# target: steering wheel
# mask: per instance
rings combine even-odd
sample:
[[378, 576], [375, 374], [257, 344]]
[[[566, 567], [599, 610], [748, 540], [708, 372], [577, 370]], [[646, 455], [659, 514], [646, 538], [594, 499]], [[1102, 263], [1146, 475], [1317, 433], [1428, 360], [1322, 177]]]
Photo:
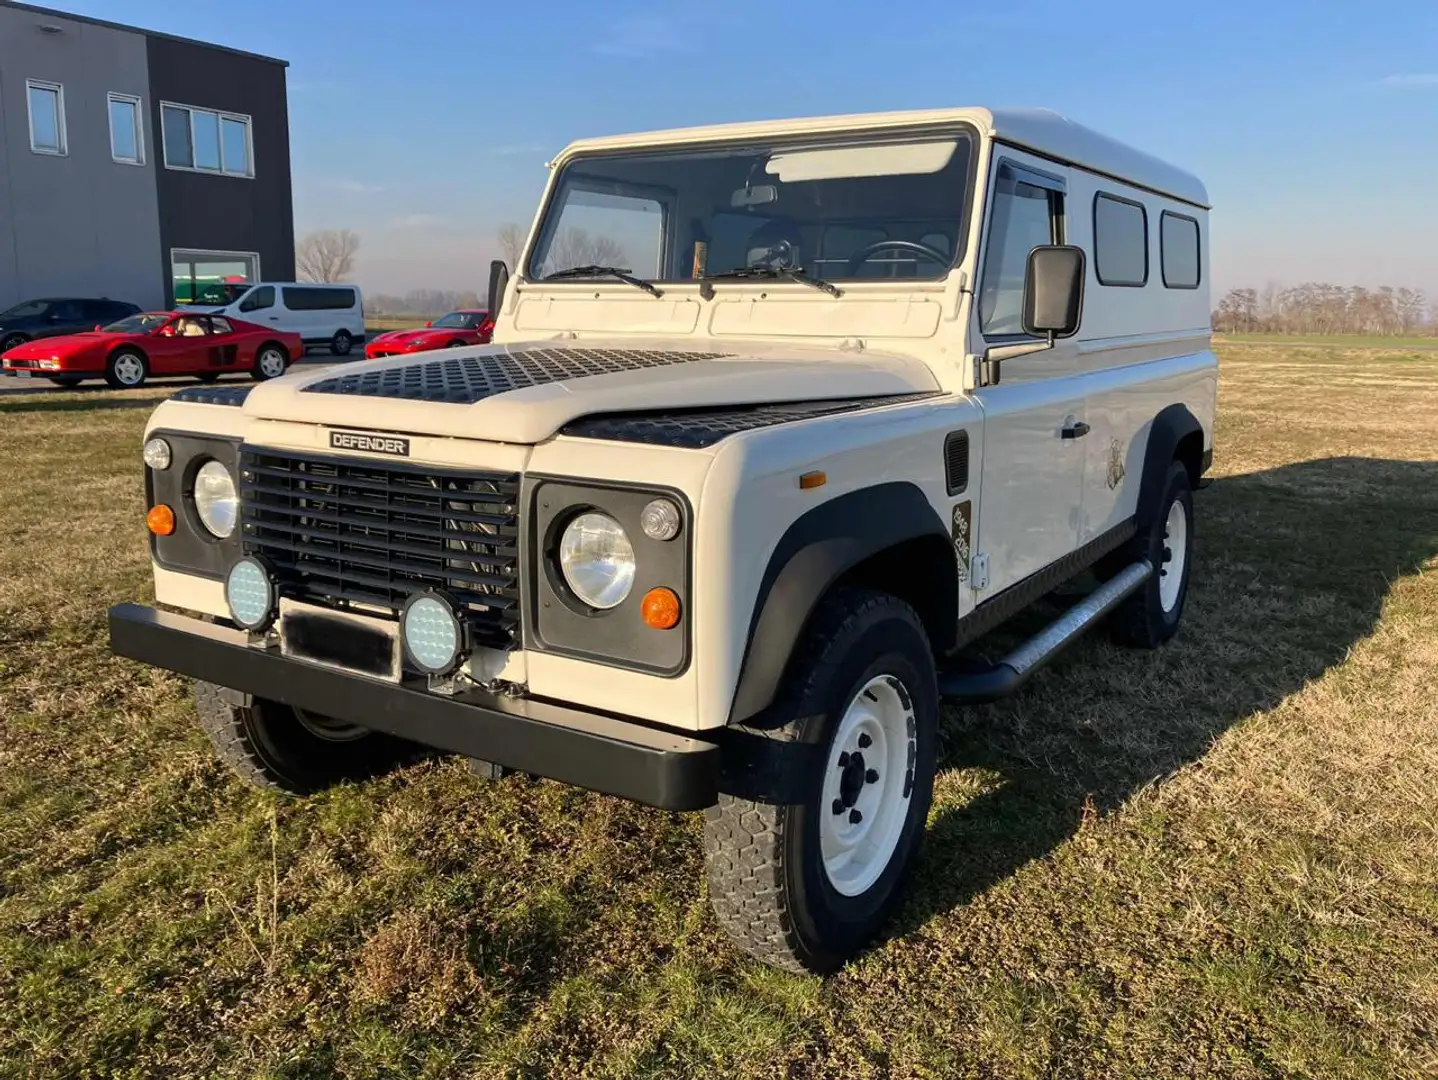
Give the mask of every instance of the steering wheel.
[[890, 240], [886, 239], [869, 244], [850, 257], [848, 266], [851, 273], [856, 272], [861, 265], [869, 260], [880, 251], [889, 250], [906, 251], [918, 254], [943, 265], [950, 261], [950, 257], [937, 249], [923, 243], [905, 240]]

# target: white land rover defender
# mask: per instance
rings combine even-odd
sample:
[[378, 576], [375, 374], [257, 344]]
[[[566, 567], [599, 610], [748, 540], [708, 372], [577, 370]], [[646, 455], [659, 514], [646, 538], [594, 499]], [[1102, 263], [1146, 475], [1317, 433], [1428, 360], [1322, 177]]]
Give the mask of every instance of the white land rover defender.
[[[872, 938], [900, 896], [930, 809], [942, 701], [983, 702], [1008, 694], [1082, 630], [1104, 619], [1120, 641], [1151, 649], [1173, 636], [1181, 616], [1193, 549], [1192, 490], [1210, 464], [1217, 372], [1210, 346], [1206, 190], [1195, 177], [1048, 112], [959, 109], [732, 125], [578, 142], [559, 155], [519, 267], [492, 266], [494, 343], [291, 374], [259, 386], [183, 390], [154, 411], [144, 446], [157, 610], [122, 604], [109, 615], [115, 652], [196, 678], [197, 712], [220, 757], [251, 782], [299, 794], [389, 768], [423, 746], [470, 757], [487, 776], [514, 769], [673, 810], [703, 810], [711, 898], [721, 924], [753, 955], [790, 969], [832, 970]], [[1090, 568], [1100, 585], [995, 665], [959, 653], [1031, 603]]]

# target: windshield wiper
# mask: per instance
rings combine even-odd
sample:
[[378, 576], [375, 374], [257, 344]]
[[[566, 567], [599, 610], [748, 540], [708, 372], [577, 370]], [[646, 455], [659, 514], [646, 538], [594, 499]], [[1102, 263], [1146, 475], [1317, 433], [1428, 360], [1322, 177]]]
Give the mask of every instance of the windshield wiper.
[[600, 277], [611, 277], [646, 291], [657, 298], [662, 297], [662, 292], [651, 282], [632, 275], [628, 268], [596, 265], [584, 265], [563, 269], [546, 275], [542, 280], [548, 281], [577, 278]]
[[842, 295], [841, 290], [830, 282], [807, 274], [803, 267], [788, 267], [756, 266], [754, 267], [742, 267], [707, 275], [702, 280], [706, 282], [717, 280], [735, 280], [767, 278], [795, 281], [808, 285], [837, 297]]

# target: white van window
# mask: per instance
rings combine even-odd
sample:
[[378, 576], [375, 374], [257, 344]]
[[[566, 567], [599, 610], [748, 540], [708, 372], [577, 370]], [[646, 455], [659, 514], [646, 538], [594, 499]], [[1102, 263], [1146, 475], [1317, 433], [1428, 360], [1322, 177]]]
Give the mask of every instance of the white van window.
[[1062, 194], [1018, 179], [1013, 173], [1001, 167], [993, 203], [989, 237], [985, 254], [980, 302], [980, 327], [985, 336], [1022, 335], [1021, 310], [1028, 256], [1034, 248], [1055, 243], [1059, 240], [1058, 228]]
[[275, 302], [275, 290], [273, 286], [260, 286], [253, 289], [240, 301], [238, 310], [243, 313], [271, 308]]
[[1094, 199], [1094, 265], [1099, 284], [1107, 286], [1142, 287], [1148, 280], [1147, 212], [1141, 203], [1100, 192]]
[[1196, 219], [1165, 210], [1161, 215], [1161, 271], [1164, 284], [1167, 288], [1189, 289], [1198, 288], [1201, 274], [1200, 263], [1199, 225]]
[[354, 308], [356, 302], [355, 293], [352, 288], [333, 287], [284, 287], [282, 291], [284, 306], [291, 311], [322, 310], [338, 310]]

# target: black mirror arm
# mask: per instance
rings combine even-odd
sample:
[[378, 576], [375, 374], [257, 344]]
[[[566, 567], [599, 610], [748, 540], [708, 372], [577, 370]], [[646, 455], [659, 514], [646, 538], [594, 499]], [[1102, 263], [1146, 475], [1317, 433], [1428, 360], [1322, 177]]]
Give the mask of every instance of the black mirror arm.
[[987, 347], [982, 355], [980, 365], [980, 385], [985, 386], [999, 385], [1001, 378], [1001, 366], [1003, 361], [1050, 350], [1055, 347], [1056, 333], [1050, 329], [1046, 340], [1025, 342], [1009, 345]]

